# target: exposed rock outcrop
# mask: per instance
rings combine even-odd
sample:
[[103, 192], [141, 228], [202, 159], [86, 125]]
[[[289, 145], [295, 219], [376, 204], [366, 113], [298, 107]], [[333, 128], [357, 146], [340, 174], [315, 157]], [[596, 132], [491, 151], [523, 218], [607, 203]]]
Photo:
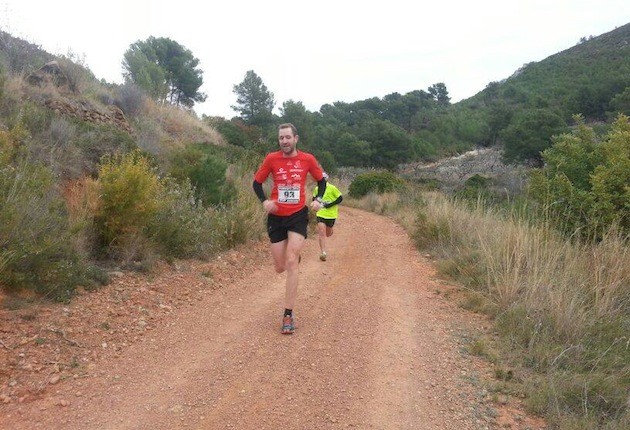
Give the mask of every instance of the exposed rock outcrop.
[[104, 109], [96, 107], [86, 99], [81, 98], [79, 92], [71, 81], [63, 71], [57, 61], [52, 61], [47, 63], [39, 69], [26, 77], [26, 82], [34, 86], [44, 87], [50, 85], [56, 87], [59, 93], [59, 97], [45, 99], [43, 103], [46, 107], [53, 110], [59, 114], [70, 117], [97, 124], [107, 124], [112, 125], [132, 135], [133, 131], [122, 110], [114, 105], [107, 105]]
[[50, 84], [56, 87], [62, 92], [77, 93], [76, 87], [75, 86], [63, 71], [57, 61], [50, 61], [39, 69], [33, 72], [26, 77], [26, 81], [31, 85], [42, 87]]
[[502, 162], [500, 150], [493, 148], [480, 148], [460, 155], [429, 164], [411, 164], [400, 166], [399, 172], [404, 175], [412, 178], [423, 179], [434, 179], [444, 183], [453, 185], [460, 184], [470, 177], [477, 174], [487, 177], [495, 177], [506, 173], [512, 169]]
[[108, 124], [113, 125], [121, 129], [130, 134], [133, 134], [133, 130], [127, 121], [121, 109], [114, 105], [109, 105], [106, 107], [108, 111], [104, 112], [97, 109], [85, 100], [81, 101], [77, 101], [68, 99], [64, 100], [59, 100], [49, 99], [44, 102], [45, 106], [62, 115], [80, 119], [89, 122], [99, 124]]

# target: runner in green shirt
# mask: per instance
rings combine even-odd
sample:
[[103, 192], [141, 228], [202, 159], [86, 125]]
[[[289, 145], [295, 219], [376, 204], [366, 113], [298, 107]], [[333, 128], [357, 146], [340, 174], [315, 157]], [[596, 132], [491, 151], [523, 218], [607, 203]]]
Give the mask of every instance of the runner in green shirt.
[[[320, 252], [320, 261], [327, 261], [326, 242], [326, 238], [332, 236], [333, 232], [333, 227], [338, 216], [338, 206], [343, 200], [342, 194], [337, 187], [328, 182], [322, 199], [323, 208], [316, 212], [317, 220], [317, 229]], [[313, 192], [313, 199], [314, 201], [318, 193], [318, 187], [316, 186]], [[328, 175], [324, 172], [324, 178], [328, 181]]]

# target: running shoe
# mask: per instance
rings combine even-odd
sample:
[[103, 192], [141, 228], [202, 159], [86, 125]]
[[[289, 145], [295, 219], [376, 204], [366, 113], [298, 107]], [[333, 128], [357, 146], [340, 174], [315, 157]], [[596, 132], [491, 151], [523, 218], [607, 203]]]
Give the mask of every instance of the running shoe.
[[293, 334], [295, 329], [294, 325], [293, 318], [292, 316], [284, 316], [283, 319], [281, 334]]
[[325, 251], [320, 254], [319, 259], [322, 261], [326, 261], [327, 259], [327, 254]]

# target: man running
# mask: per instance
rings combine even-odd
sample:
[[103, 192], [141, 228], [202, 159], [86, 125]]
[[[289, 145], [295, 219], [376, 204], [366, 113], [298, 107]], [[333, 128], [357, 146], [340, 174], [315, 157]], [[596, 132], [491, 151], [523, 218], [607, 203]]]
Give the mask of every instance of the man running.
[[[295, 328], [293, 314], [298, 284], [298, 266], [301, 250], [307, 236], [308, 220], [308, 208], [306, 204], [306, 180], [309, 173], [317, 181], [319, 190], [316, 197], [310, 204], [312, 210], [317, 211], [322, 207], [322, 198], [326, 190], [326, 182], [320, 165], [312, 154], [296, 150], [299, 137], [294, 125], [287, 123], [278, 126], [279, 151], [268, 154], [254, 176], [253, 189], [260, 200], [267, 215], [267, 228], [271, 244], [270, 248], [276, 272], [281, 273], [286, 270], [285, 308], [281, 332], [285, 334], [292, 334]], [[273, 185], [270, 197], [266, 197], [262, 185], [271, 173]]]
[[[338, 216], [338, 205], [342, 202], [343, 198], [342, 194], [335, 185], [328, 182], [328, 176], [324, 171], [324, 177], [327, 182], [326, 190], [322, 198], [323, 200], [323, 208], [316, 213], [317, 221], [317, 227], [318, 239], [320, 250], [320, 261], [327, 261], [326, 242], [326, 238], [333, 235], [333, 227]], [[315, 200], [319, 190], [319, 186], [316, 186], [313, 191], [313, 200]]]

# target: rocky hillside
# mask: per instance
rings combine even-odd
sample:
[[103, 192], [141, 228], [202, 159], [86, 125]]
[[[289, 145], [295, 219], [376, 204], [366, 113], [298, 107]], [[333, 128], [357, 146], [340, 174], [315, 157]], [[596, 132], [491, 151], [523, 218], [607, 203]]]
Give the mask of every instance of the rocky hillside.
[[505, 164], [502, 160], [502, 154], [500, 148], [479, 148], [453, 157], [442, 159], [432, 163], [412, 163], [399, 166], [399, 173], [407, 179], [422, 182], [438, 182], [441, 188], [451, 189], [463, 186], [467, 179], [477, 175], [492, 179], [495, 184], [511, 189], [522, 189], [524, 182], [524, 172], [528, 169], [522, 166], [516, 166]]
[[54, 99], [47, 98], [42, 100], [42, 104], [53, 111], [66, 117], [75, 118], [92, 123], [113, 125], [119, 129], [123, 130], [132, 135], [133, 133], [132, 129], [121, 109], [114, 105], [108, 105], [103, 109], [96, 107], [95, 104], [80, 96], [78, 91], [56, 61], [52, 61], [45, 64], [44, 66], [27, 76], [26, 81], [29, 84], [43, 89], [49, 86], [56, 88], [58, 96]]

